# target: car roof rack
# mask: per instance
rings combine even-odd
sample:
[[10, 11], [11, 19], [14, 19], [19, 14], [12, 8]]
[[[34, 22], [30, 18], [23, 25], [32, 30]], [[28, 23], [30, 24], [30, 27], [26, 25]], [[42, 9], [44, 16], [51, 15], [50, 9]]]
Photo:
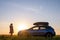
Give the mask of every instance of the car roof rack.
[[47, 22], [36, 22], [32, 25], [43, 26], [49, 26], [49, 23]]

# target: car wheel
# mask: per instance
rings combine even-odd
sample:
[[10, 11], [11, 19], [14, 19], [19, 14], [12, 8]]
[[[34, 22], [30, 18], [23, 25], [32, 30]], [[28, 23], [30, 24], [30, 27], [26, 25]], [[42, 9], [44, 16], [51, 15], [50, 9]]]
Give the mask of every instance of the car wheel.
[[51, 33], [47, 33], [46, 37], [51, 39], [53, 37]]

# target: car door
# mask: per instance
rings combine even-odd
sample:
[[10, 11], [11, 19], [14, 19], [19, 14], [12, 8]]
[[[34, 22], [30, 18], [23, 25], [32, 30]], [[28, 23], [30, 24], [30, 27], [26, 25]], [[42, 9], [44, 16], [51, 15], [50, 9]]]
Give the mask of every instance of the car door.
[[39, 35], [45, 35], [47, 31], [46, 32], [46, 27], [42, 27], [44, 26], [40, 27], [39, 31]]
[[29, 32], [33, 35], [38, 35], [39, 31], [39, 27], [33, 27]]

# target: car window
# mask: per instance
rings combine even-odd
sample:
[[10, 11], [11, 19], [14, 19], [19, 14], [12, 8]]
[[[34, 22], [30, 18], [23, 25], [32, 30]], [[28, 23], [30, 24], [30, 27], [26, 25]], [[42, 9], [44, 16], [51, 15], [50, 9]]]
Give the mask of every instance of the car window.
[[39, 30], [39, 27], [34, 27], [33, 30]]
[[47, 29], [44, 27], [40, 27], [40, 31], [41, 30]]

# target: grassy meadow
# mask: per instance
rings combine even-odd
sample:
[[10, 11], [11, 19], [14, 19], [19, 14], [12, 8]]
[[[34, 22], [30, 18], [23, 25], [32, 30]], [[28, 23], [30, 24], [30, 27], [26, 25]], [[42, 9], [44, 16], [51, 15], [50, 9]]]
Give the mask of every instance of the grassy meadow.
[[19, 37], [15, 35], [14, 36], [4, 35], [0, 35], [0, 40], [60, 40], [60, 36], [58, 35], [55, 37], [51, 39], [43, 37], [37, 37], [39, 36], [35, 37], [37, 36], [33, 37], [35, 36], [29, 37]]

